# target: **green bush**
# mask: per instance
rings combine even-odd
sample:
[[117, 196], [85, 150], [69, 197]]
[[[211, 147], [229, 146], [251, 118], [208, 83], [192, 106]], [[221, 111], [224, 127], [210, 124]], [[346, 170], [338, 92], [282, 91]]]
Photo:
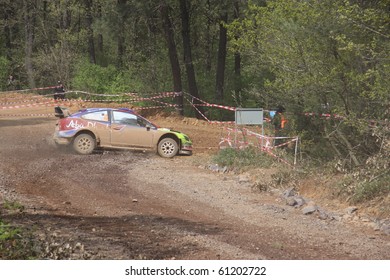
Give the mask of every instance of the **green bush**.
[[386, 175], [371, 181], [363, 182], [359, 183], [355, 189], [352, 199], [353, 202], [363, 202], [371, 200], [377, 197], [383, 196], [387, 196], [390, 192], [390, 173]]
[[115, 66], [111, 65], [104, 67], [84, 61], [80, 61], [77, 65], [75, 75], [72, 81], [72, 88], [80, 90], [84, 90], [93, 93], [99, 93], [104, 94], [130, 92], [137, 92], [142, 90], [142, 85], [135, 77], [130, 70], [122, 71], [116, 69]]
[[355, 203], [368, 201], [380, 197], [387, 197], [390, 193], [390, 164], [389, 160], [390, 154], [390, 141], [386, 138], [381, 143], [382, 148], [381, 151], [366, 160], [365, 165], [353, 172], [347, 173], [338, 187], [340, 195], [347, 196]]
[[0, 90], [6, 90], [7, 88], [7, 87], [8, 71], [9, 64], [8, 60], [4, 57], [0, 56], [0, 80], [3, 82], [0, 82]]
[[253, 147], [249, 147], [244, 149], [239, 149], [227, 148], [220, 151], [213, 159], [214, 162], [222, 166], [226, 166], [230, 168], [241, 170], [251, 168], [268, 168], [272, 166], [276, 161], [271, 157]]
[[33, 237], [30, 233], [23, 230], [17, 227], [11, 225], [0, 220], [0, 259], [14, 260], [17, 259], [34, 259], [39, 258], [39, 249], [35, 246]]
[[3, 205], [4, 209], [13, 210], [17, 210], [22, 211], [24, 210], [24, 206], [19, 203], [15, 201], [11, 201], [5, 200]]

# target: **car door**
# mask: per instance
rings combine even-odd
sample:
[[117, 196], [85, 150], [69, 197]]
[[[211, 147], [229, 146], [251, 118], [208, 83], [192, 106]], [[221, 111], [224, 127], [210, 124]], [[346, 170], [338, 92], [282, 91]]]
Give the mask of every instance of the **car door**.
[[111, 145], [115, 147], [123, 147], [146, 148], [152, 148], [154, 134], [152, 130], [148, 129], [139, 116], [128, 112], [112, 110], [111, 133]]

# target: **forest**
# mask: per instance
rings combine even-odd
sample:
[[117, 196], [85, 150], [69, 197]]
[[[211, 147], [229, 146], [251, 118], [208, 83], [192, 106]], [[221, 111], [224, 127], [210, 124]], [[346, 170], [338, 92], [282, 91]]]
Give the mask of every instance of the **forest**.
[[[107, 94], [125, 92], [138, 92], [142, 93], [170, 91], [185, 92], [208, 102], [237, 107], [274, 109], [280, 104], [286, 108], [289, 135], [300, 135], [303, 159], [322, 165], [330, 163], [337, 165], [338, 170], [352, 170], [358, 167], [360, 171], [354, 178], [366, 183], [377, 192], [386, 194], [390, 193], [390, 163], [389, 120], [390, 112], [390, 0], [236, 0], [228, 1], [206, 0], [81, 0], [0, 0], [0, 90], [11, 90], [6, 79], [12, 74], [16, 80], [13, 90], [53, 85], [60, 79], [67, 88]], [[222, 113], [202, 108], [198, 111], [184, 108], [183, 114], [200, 118], [199, 111], [215, 119], [225, 120], [226, 116]]]

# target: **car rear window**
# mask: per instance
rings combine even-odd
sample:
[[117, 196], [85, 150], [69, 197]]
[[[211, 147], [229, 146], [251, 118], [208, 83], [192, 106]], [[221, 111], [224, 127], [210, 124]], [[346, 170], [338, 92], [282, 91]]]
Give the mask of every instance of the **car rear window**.
[[106, 111], [97, 111], [99, 112], [95, 112], [87, 113], [81, 116], [84, 119], [98, 121], [108, 121], [108, 112]]

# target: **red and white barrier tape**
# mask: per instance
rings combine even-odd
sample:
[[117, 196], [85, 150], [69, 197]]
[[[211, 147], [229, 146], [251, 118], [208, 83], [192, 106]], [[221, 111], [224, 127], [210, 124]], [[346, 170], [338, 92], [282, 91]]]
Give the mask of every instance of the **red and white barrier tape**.
[[180, 105], [170, 104], [172, 105], [167, 106], [169, 105], [161, 106], [151, 106], [137, 107], [133, 107], [134, 110], [143, 110], [154, 109], [158, 109], [172, 107], [177, 107]]
[[198, 113], [208, 122], [210, 122], [210, 121], [198, 108], [194, 105], [192, 101], [191, 101], [187, 98], [185, 96], [185, 98]]
[[0, 114], [0, 118], [15, 117], [48, 117], [55, 116], [55, 114], [53, 113], [49, 113], [45, 114]]
[[[245, 128], [240, 129], [234, 128], [225, 127], [224, 129], [228, 132], [227, 136], [222, 138], [219, 144], [220, 149], [226, 145], [233, 148], [237, 148], [241, 149], [250, 146], [254, 146], [260, 149], [260, 151], [264, 152], [279, 160], [280, 161], [293, 167], [293, 165], [286, 160], [275, 154], [271, 151], [281, 147], [286, 146], [293, 142], [298, 142], [298, 137], [280, 137], [266, 136], [249, 130]], [[273, 140], [276, 139], [291, 139], [291, 140], [276, 146], [273, 145]], [[252, 142], [244, 138], [254, 136], [258, 143]], [[238, 137], [243, 137], [244, 141], [237, 139], [237, 133], [242, 135]], [[232, 133], [236, 133], [234, 136]]]
[[66, 100], [56, 101], [58, 100], [53, 100], [51, 101], [36, 103], [27, 104], [11, 106], [6, 106], [0, 107], [0, 111], [1, 110], [20, 109], [36, 107], [41, 107], [54, 106], [63, 105], [67, 105], [69, 104], [63, 102], [69, 101], [67, 102], [69, 103], [73, 101]]
[[234, 107], [221, 105], [208, 103], [203, 103], [205, 104], [193, 104], [193, 106], [198, 106], [211, 107], [225, 109], [231, 111], [236, 111], [236, 108]]
[[45, 90], [49, 89], [53, 89], [57, 87], [58, 86], [49, 86], [49, 87], [33, 88], [29, 89], [17, 90], [5, 91], [1, 91], [1, 93], [16, 93], [30, 91]]

